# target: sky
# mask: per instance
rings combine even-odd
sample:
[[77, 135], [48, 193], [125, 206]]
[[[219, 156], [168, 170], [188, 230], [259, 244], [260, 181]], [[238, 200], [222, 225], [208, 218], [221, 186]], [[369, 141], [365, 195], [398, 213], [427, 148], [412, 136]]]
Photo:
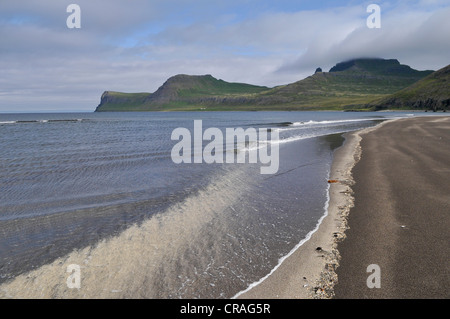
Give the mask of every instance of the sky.
[[[395, 59], [418, 70], [437, 70], [450, 64], [450, 0], [332, 1], [294, 0], [149, 0], [0, 0], [0, 112], [92, 112], [99, 103], [101, 94], [105, 91], [136, 92], [155, 92], [169, 77], [179, 74], [201, 75], [209, 74], [229, 82], [240, 82], [271, 87], [295, 82], [313, 74], [317, 66], [327, 71], [337, 63], [359, 57], [371, 57]], [[380, 28], [369, 28], [366, 21], [373, 12], [366, 12], [369, 4], [378, 4], [381, 10]], [[66, 10], [71, 3], [80, 7], [80, 28], [69, 28], [66, 21], [72, 13]]]

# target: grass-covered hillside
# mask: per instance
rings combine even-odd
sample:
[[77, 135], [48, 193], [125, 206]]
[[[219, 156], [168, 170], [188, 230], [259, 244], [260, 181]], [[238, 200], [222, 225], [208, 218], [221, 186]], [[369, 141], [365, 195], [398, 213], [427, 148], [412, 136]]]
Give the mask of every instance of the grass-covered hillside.
[[399, 91], [389, 96], [369, 104], [370, 107], [376, 110], [389, 109], [393, 108], [400, 109], [414, 109], [438, 111], [439, 110], [450, 110], [450, 64], [406, 88]]
[[102, 94], [101, 102], [95, 111], [165, 111], [188, 110], [301, 110], [324, 109], [330, 110], [363, 109], [372, 101], [379, 100], [407, 87], [429, 75], [433, 71], [417, 71], [405, 65], [401, 65], [397, 60], [371, 59], [358, 59], [336, 64], [329, 72], [319, 72], [295, 83], [270, 88], [240, 83], [231, 83], [216, 79], [210, 75], [199, 76], [179, 75], [169, 78], [155, 93], [130, 93], [106, 92]]
[[216, 79], [210, 75], [196, 76], [179, 74], [170, 78], [154, 93], [124, 93], [105, 91], [101, 98], [101, 102], [96, 111], [148, 111], [193, 110], [203, 108], [203, 106], [219, 104], [230, 99], [248, 99], [260, 92], [270, 90], [266, 87], [240, 83], [231, 83], [221, 80]]

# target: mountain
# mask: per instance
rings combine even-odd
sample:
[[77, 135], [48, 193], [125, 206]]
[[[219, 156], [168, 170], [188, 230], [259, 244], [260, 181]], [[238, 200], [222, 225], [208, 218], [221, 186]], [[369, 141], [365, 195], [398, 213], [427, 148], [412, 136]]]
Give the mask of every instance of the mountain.
[[95, 111], [146, 111], [182, 110], [198, 109], [200, 105], [205, 105], [225, 103], [231, 99], [245, 99], [264, 91], [269, 90], [268, 87], [239, 83], [231, 83], [217, 79], [210, 75], [202, 75], [198, 76], [181, 74], [169, 78], [158, 90], [153, 93], [125, 93], [106, 91], [102, 95], [100, 104]]
[[437, 111], [438, 110], [446, 110], [450, 109], [450, 64], [424, 78], [408, 87], [380, 100], [369, 103], [368, 107], [377, 110], [389, 109], [393, 108], [400, 109], [421, 109]]
[[295, 110], [322, 109], [358, 109], [365, 108], [369, 102], [380, 99], [407, 87], [432, 73], [432, 71], [417, 71], [405, 65], [401, 65], [398, 60], [373, 59], [356, 59], [339, 63], [327, 72], [321, 72], [317, 68], [315, 74], [297, 82], [272, 88], [241, 83], [231, 83], [216, 79], [210, 75], [195, 76], [189, 75], [177, 75], [170, 78], [154, 93], [124, 93], [107, 91], [103, 93], [100, 104], [95, 111], [164, 111], [187, 110]]
[[270, 91], [261, 93], [261, 95], [274, 98], [288, 107], [297, 108], [326, 109], [363, 109], [368, 102], [391, 94], [412, 84], [433, 72], [431, 71], [417, 71], [405, 65], [401, 65], [398, 60], [370, 59], [356, 59], [350, 61], [342, 62], [331, 68], [329, 72], [319, 72], [304, 79], [288, 85], [276, 87]]

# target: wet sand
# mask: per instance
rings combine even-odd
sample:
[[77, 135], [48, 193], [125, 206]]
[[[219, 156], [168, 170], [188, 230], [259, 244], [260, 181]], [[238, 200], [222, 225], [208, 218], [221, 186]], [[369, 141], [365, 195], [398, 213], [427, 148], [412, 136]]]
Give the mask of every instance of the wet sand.
[[[450, 298], [449, 261], [450, 193], [450, 117], [422, 117], [391, 122], [376, 130], [362, 136], [362, 157], [353, 170], [355, 199], [355, 206], [350, 212], [348, 223], [350, 228], [346, 232], [347, 238], [337, 246], [342, 258], [337, 269], [338, 282], [335, 288], [336, 298]], [[367, 272], [367, 267], [372, 264], [377, 264], [380, 269], [380, 288], [367, 288], [367, 278], [372, 274]]]
[[[330, 178], [339, 182], [330, 184], [330, 196], [328, 214], [311, 237], [285, 260], [276, 271], [255, 286], [237, 297], [263, 299], [290, 298], [449, 298], [449, 240], [450, 218], [450, 117], [423, 117], [384, 122], [376, 127], [347, 134], [345, 144], [336, 151]], [[373, 264], [379, 265], [381, 288], [368, 288], [367, 279], [372, 273], [367, 272], [367, 267]]]

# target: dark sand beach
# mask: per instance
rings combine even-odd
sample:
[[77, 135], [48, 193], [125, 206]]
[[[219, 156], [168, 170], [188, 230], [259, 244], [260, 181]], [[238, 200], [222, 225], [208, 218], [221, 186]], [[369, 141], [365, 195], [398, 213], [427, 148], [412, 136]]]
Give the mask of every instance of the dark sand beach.
[[[362, 135], [361, 147], [363, 156], [353, 169], [355, 206], [350, 211], [346, 239], [337, 245], [341, 256], [340, 264], [337, 270], [338, 282], [335, 288], [335, 298], [450, 298], [449, 268], [450, 188], [450, 117], [421, 117], [390, 122], [371, 132]], [[366, 281], [370, 274], [366, 268], [372, 264], [377, 264], [380, 268], [380, 288], [368, 289]]]
[[[418, 117], [384, 122], [376, 127], [347, 134], [345, 144], [336, 151], [330, 178], [340, 182], [330, 184], [328, 213], [312, 236], [281, 264], [279, 268], [261, 282], [238, 297], [243, 298], [380, 298], [449, 298], [449, 274], [450, 184], [450, 117]], [[380, 270], [380, 288], [368, 288], [367, 281], [372, 272], [367, 272], [368, 265], [378, 265]]]

